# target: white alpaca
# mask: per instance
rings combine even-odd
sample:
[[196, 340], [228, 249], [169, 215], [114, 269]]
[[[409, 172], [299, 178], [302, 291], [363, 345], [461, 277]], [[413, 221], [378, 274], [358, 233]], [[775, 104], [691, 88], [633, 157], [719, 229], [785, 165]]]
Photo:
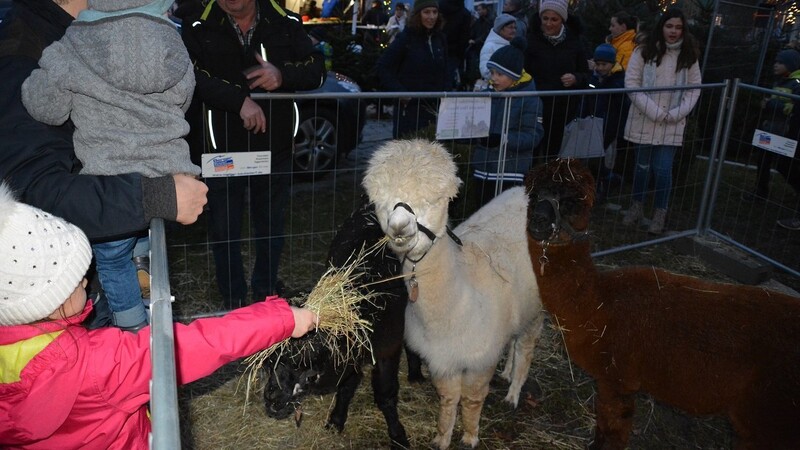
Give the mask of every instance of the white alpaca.
[[457, 194], [461, 181], [456, 175], [456, 166], [451, 156], [441, 145], [422, 140], [391, 141], [375, 152], [369, 163], [363, 183], [391, 247], [401, 258], [411, 301], [406, 309], [406, 341], [426, 362], [440, 399], [439, 417], [434, 445], [446, 450], [450, 443], [460, 401], [464, 434], [461, 442], [471, 447], [477, 446], [480, 414], [495, 369], [505, 347], [509, 347], [508, 360], [502, 375], [511, 383], [505, 400], [516, 406], [532, 360], [533, 349], [542, 329], [541, 303], [526, 244], [527, 208], [528, 199], [522, 187], [510, 189], [491, 201], [454, 230], [463, 245], [447, 235], [448, 204]]

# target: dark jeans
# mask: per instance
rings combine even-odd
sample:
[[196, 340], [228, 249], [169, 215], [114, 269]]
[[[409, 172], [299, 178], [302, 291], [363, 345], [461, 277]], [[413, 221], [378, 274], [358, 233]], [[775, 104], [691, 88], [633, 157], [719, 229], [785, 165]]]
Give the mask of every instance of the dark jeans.
[[132, 237], [119, 240], [93, 244], [92, 247], [95, 257], [97, 272], [103, 289], [107, 297], [112, 314], [114, 325], [121, 328], [133, 327], [147, 321], [147, 313], [143, 303], [136, 267], [132, 260], [138, 239]]
[[284, 242], [284, 230], [285, 216], [290, 190], [290, 177], [287, 163], [284, 168], [273, 168], [273, 175], [245, 177], [211, 178], [206, 180], [208, 186], [209, 224], [218, 286], [227, 308], [231, 309], [249, 303], [247, 293], [241, 250], [241, 232], [246, 203], [245, 193], [249, 190], [249, 210], [251, 229], [250, 237], [255, 251], [255, 259], [251, 280], [252, 300], [259, 301], [275, 293], [280, 258]]

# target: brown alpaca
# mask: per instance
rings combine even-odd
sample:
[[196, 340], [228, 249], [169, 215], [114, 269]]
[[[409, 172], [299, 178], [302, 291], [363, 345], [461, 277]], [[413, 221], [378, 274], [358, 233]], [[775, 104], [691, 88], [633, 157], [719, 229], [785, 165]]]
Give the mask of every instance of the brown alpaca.
[[711, 282], [650, 267], [627, 268], [600, 272], [594, 267], [586, 234], [594, 198], [594, 181], [589, 171], [576, 160], [557, 160], [529, 172], [525, 184], [529, 194], [528, 223], [528, 248], [544, 306], [562, 332], [570, 359], [595, 379], [597, 387], [596, 410], [597, 422], [592, 449], [625, 449], [634, 416], [634, 394], [642, 390], [656, 399], [695, 415], [727, 415], [738, 437], [736, 449], [800, 449], [800, 299], [765, 289]]

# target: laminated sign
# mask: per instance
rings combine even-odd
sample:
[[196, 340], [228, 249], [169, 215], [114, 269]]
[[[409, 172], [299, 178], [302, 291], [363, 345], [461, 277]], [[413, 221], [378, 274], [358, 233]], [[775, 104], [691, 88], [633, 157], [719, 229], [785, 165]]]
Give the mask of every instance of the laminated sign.
[[762, 130], [756, 129], [753, 136], [752, 145], [759, 148], [792, 158], [795, 154], [797, 145], [797, 141], [772, 133], [767, 132]]
[[488, 137], [491, 114], [491, 99], [483, 97], [470, 97], [468, 98], [445, 98], [441, 100], [437, 121], [436, 140]]
[[271, 151], [260, 151], [258, 152], [207, 153], [202, 155], [202, 177], [207, 178], [245, 176], [267, 175], [271, 173]]

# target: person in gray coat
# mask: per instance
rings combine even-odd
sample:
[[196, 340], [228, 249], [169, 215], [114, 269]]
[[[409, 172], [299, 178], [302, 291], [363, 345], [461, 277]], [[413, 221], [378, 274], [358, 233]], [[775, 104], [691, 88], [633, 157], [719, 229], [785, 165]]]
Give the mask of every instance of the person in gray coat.
[[[38, 66], [22, 85], [22, 101], [33, 118], [51, 125], [60, 125], [71, 119], [75, 126], [73, 138], [76, 155], [83, 166], [82, 175], [114, 175], [137, 172], [148, 178], [180, 173], [199, 175], [200, 168], [191, 163], [188, 145], [183, 138], [190, 130], [184, 114], [190, 102], [195, 83], [192, 65], [176, 27], [165, 15], [172, 0], [89, 0], [89, 9], [82, 11], [63, 37], [44, 50]], [[114, 325], [134, 332], [147, 324], [147, 317], [132, 256], [137, 237], [127, 237], [93, 245], [100, 282], [108, 298]]]

